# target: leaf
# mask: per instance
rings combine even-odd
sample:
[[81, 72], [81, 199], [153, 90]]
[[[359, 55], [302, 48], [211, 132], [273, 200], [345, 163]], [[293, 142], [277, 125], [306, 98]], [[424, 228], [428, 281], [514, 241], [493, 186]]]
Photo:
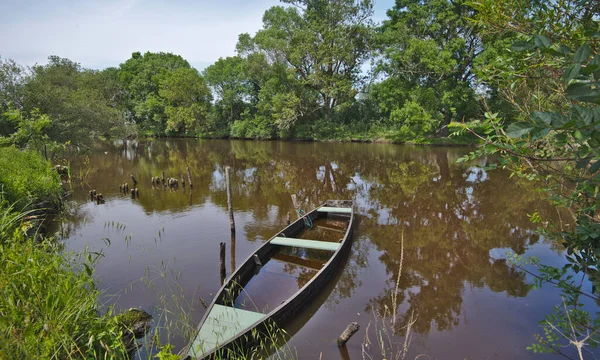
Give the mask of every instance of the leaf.
[[591, 52], [591, 50], [588, 44], [584, 44], [575, 52], [574, 57], [574, 62], [578, 63], [582, 63], [586, 61], [589, 57]]
[[522, 51], [529, 50], [533, 48], [532, 44], [526, 41], [525, 41], [519, 40], [521, 41], [516, 41], [516, 42], [512, 44], [511, 49], [517, 51]]
[[538, 35], [534, 35], [534, 42], [537, 47], [544, 49], [549, 48], [551, 45], [551, 41], [546, 37], [542, 35], [536, 34]]
[[586, 102], [596, 103], [600, 102], [600, 89], [598, 89], [598, 85], [596, 83], [582, 82], [573, 83], [568, 86], [565, 92], [568, 98], [575, 100]]
[[565, 83], [567, 83], [571, 80], [576, 78], [580, 73], [582, 68], [581, 64], [576, 63], [571, 65], [566, 68], [563, 79], [564, 79]]
[[506, 132], [508, 136], [514, 138], [518, 138], [523, 136], [531, 132], [535, 127], [536, 126], [530, 123], [521, 122], [517, 122], [517, 123], [510, 124], [507, 128]]
[[562, 54], [562, 55], [566, 55], [570, 54], [572, 50], [567, 46], [563, 44], [560, 44], [556, 50], [558, 52]]
[[[593, 174], [597, 172], [600, 168], [600, 160], [596, 160], [590, 167], [588, 170], [589, 175], [590, 174]], [[597, 250], [599, 250], [598, 248]]]
[[555, 114], [548, 112], [535, 111], [531, 113], [531, 118], [536, 124], [549, 126], [552, 122], [553, 116]]
[[575, 116], [577, 116], [582, 119], [585, 125], [589, 125], [593, 122], [594, 118], [594, 112], [591, 110], [580, 105], [576, 105], [572, 107]]

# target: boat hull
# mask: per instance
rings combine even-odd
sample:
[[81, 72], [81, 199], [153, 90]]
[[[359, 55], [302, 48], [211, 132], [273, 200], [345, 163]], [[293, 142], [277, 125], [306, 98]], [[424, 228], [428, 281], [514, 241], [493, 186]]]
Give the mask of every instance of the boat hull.
[[[264, 336], [270, 337], [273, 331], [273, 327], [282, 328], [306, 308], [324, 287], [334, 277], [351, 245], [351, 237], [353, 229], [354, 218], [353, 203], [347, 200], [331, 200], [305, 215], [312, 222], [319, 218], [324, 217], [335, 220], [340, 220], [347, 224], [344, 235], [338, 247], [319, 271], [300, 289], [275, 309], [242, 330], [238, 334], [209, 350], [198, 350], [198, 345], [202, 340], [198, 338], [207, 322], [215, 321], [213, 312], [218, 310], [225, 304], [233, 304], [234, 299], [248, 282], [255, 274], [258, 264], [265, 262], [277, 251], [279, 246], [271, 243], [274, 239], [283, 239], [291, 237], [305, 229], [305, 221], [300, 218], [285, 228], [270, 239], [247, 258], [225, 282], [210, 305], [199, 326], [196, 338], [184, 351], [184, 359], [198, 359], [229, 358], [228, 354], [236, 349], [251, 347]], [[203, 331], [206, 335], [206, 326]]]

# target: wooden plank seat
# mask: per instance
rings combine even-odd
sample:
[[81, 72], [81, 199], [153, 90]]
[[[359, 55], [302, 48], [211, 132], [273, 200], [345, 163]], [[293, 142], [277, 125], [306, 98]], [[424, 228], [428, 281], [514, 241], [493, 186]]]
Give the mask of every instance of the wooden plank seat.
[[195, 339], [190, 350], [191, 356], [199, 357], [210, 352], [220, 345], [232, 339], [236, 336], [243, 330], [258, 321], [264, 319], [266, 315], [255, 312], [217, 304], [214, 304], [204, 324]]
[[285, 246], [290, 246], [311, 249], [324, 250], [335, 251], [342, 245], [339, 243], [329, 242], [313, 240], [299, 239], [295, 238], [279, 237], [274, 237], [270, 242], [271, 244]]
[[323, 206], [317, 209], [318, 212], [337, 213], [350, 214], [352, 213], [352, 208], [346, 207], [333, 207]]

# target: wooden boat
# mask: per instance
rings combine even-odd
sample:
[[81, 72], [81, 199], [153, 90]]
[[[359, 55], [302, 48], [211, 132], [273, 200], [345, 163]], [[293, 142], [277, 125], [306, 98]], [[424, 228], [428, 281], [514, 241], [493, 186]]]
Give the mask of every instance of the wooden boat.
[[[325, 204], [321, 205], [289, 225], [266, 242], [245, 260], [225, 282], [216, 295], [199, 325], [195, 337], [185, 350], [185, 359], [230, 358], [234, 349], [244, 348], [257, 342], [259, 337], [275, 324], [278, 328], [284, 325], [308, 305], [334, 275], [341, 264], [344, 254], [350, 247], [350, 240], [354, 218], [353, 202], [349, 200], [328, 200]], [[279, 262], [284, 262], [296, 268], [300, 267], [309, 269], [315, 274], [305, 283], [298, 280], [300, 288], [271, 311], [247, 310], [236, 304], [236, 299], [245, 291], [245, 287], [251, 279], [260, 277], [264, 265], [275, 259]], [[337, 234], [335, 241], [327, 241], [297, 238], [317, 221], [324, 221], [339, 225], [328, 230]], [[321, 262], [284, 253], [289, 251], [305, 253], [312, 252], [320, 254]], [[319, 225], [319, 232], [325, 227]]]

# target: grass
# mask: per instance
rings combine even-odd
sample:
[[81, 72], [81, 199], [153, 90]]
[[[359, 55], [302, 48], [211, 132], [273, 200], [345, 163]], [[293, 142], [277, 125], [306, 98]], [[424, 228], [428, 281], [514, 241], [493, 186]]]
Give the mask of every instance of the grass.
[[79, 258], [72, 254], [60, 256], [56, 244], [49, 240], [39, 243], [25, 237], [25, 232], [30, 225], [24, 220], [24, 213], [15, 213], [11, 207], [4, 206], [0, 211], [0, 232], [3, 236], [0, 243], [0, 290], [3, 294], [0, 298], [0, 358], [13, 359], [71, 359], [90, 358], [121, 359], [126, 356], [125, 349], [121, 340], [121, 329], [115, 317], [109, 312], [99, 315], [98, 298], [100, 294], [94, 285], [93, 274], [93, 267], [100, 254], [88, 253]]
[[58, 174], [37, 152], [21, 151], [13, 147], [0, 148], [0, 182], [3, 187], [0, 193], [0, 359], [124, 359], [127, 355], [121, 338], [122, 328], [110, 311], [100, 314], [98, 301], [100, 294], [95, 285], [93, 277], [93, 269], [101, 254], [95, 253], [86, 253], [79, 255], [61, 253], [59, 246], [52, 238], [27, 237], [36, 232], [35, 225], [28, 220], [28, 215], [35, 211], [35, 204], [47, 203], [57, 206], [62, 190]]
[[37, 152], [28, 150], [22, 151], [14, 147], [0, 147], [0, 189], [4, 194], [4, 198], [8, 203], [13, 204], [16, 208], [20, 210], [30, 206], [34, 206], [44, 203], [50, 206], [57, 207], [62, 191], [59, 175], [49, 162], [45, 161]]

